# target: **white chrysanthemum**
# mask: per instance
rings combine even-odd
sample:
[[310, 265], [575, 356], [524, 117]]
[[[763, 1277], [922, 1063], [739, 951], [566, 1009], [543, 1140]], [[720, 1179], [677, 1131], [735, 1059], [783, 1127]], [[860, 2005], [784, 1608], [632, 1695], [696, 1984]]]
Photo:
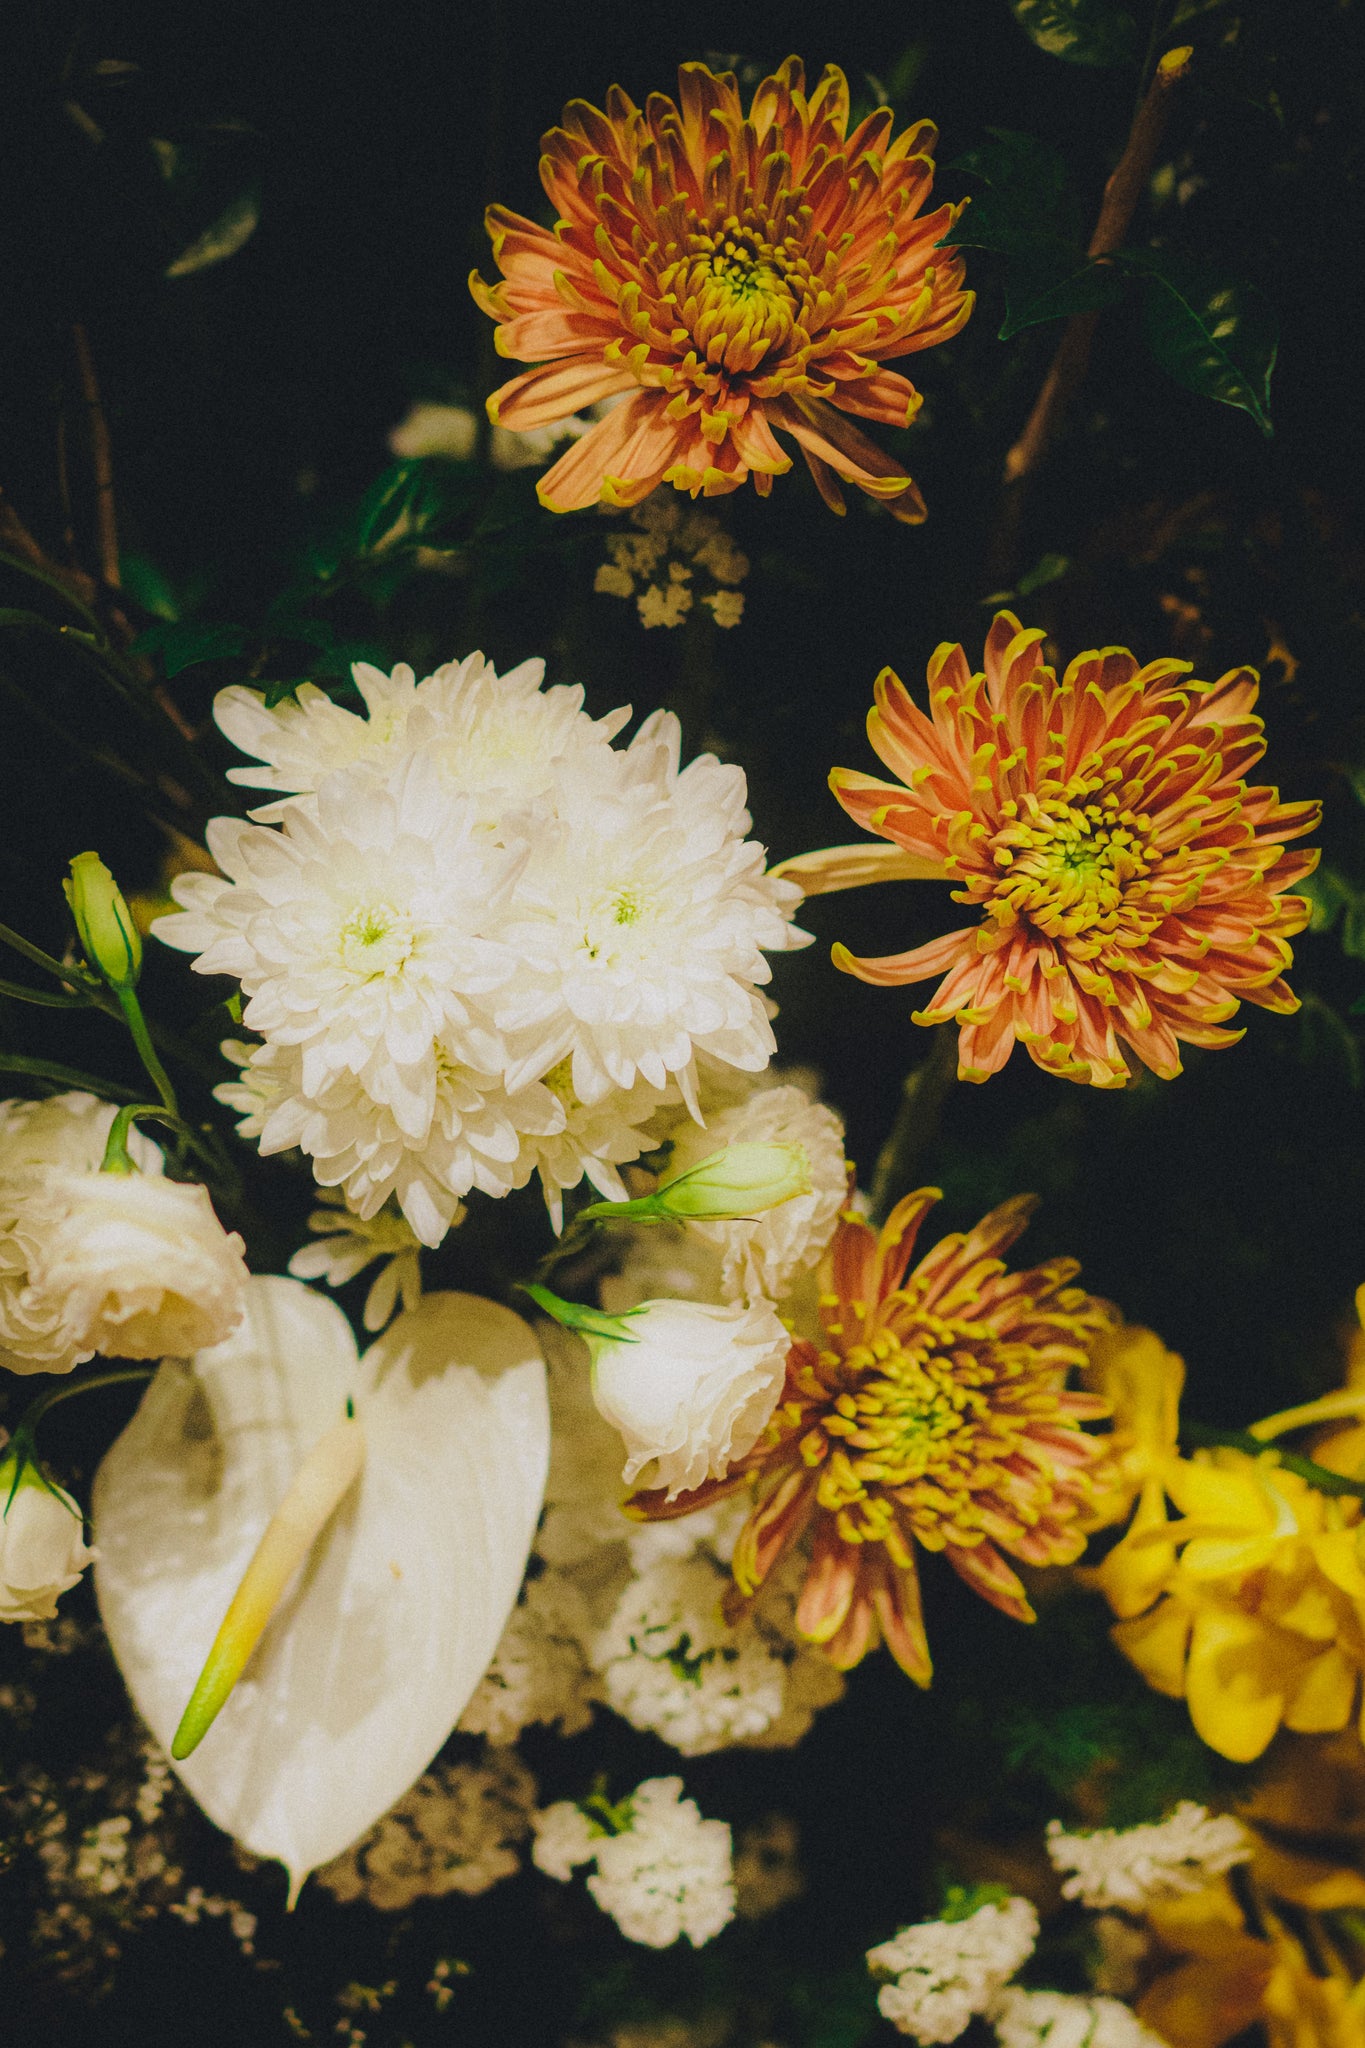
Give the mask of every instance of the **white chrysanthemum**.
[[555, 1231], [563, 1229], [563, 1193], [586, 1178], [605, 1200], [628, 1200], [628, 1192], [616, 1169], [639, 1158], [656, 1143], [651, 1126], [663, 1099], [662, 1091], [638, 1080], [630, 1089], [612, 1089], [596, 1103], [583, 1104], [572, 1088], [572, 1056], [567, 1056], [540, 1078], [540, 1085], [562, 1105], [562, 1126], [537, 1139], [528, 1138], [521, 1157], [538, 1172]]
[[127, 1149], [139, 1172], [106, 1175], [99, 1170], [116, 1109], [84, 1092], [74, 1091], [39, 1102], [0, 1103], [0, 1363], [17, 1373], [66, 1372], [98, 1353], [140, 1358], [191, 1352], [227, 1338], [240, 1318], [247, 1275], [240, 1236], [223, 1231], [204, 1187], [163, 1179], [161, 1150], [139, 1133], [130, 1133]]
[[991, 2015], [1001, 2048], [1166, 2048], [1161, 2038], [1142, 2024], [1130, 2007], [1109, 1997], [1086, 1997], [1045, 1990], [1031, 1991], [1011, 1986], [1002, 1993]]
[[695, 1102], [695, 1058], [702, 1051], [749, 1072], [765, 1066], [775, 1043], [756, 985], [771, 978], [763, 950], [782, 950], [808, 941], [789, 922], [801, 897], [793, 886], [764, 873], [763, 848], [743, 837], [750, 824], [743, 771], [703, 755], [679, 770], [679, 724], [671, 714], [656, 713], [627, 749], [599, 755], [560, 785], [557, 820], [539, 831], [498, 935], [517, 957], [517, 971], [492, 1004], [496, 1023], [525, 1047], [517, 1080], [535, 1078], [571, 1055], [572, 1088], [581, 1102], [591, 1103], [641, 1077], [660, 1090], [672, 1080]]
[[[309, 1229], [321, 1234], [318, 1241], [303, 1245], [291, 1258], [287, 1271], [304, 1280], [322, 1278], [332, 1289], [344, 1285], [377, 1260], [383, 1262], [368, 1291], [362, 1316], [365, 1329], [378, 1332], [390, 1320], [400, 1300], [405, 1310], [415, 1307], [421, 1296], [420, 1242], [403, 1216], [386, 1208], [367, 1220], [348, 1210], [343, 1193], [324, 1189], [322, 1200], [328, 1205], [308, 1217]], [[461, 1221], [462, 1210], [455, 1211], [451, 1224]]]
[[[554, 789], [559, 774], [587, 750], [604, 749], [630, 716], [625, 708], [598, 722], [583, 713], [583, 688], [562, 685], [543, 690], [544, 662], [531, 659], [501, 677], [479, 652], [445, 665], [418, 684], [410, 667], [402, 663], [388, 676], [363, 662], [352, 669], [369, 716], [348, 712], [312, 685], [301, 685], [296, 698], [267, 711], [262, 694], [236, 685], [219, 693], [214, 707], [217, 724], [234, 744], [266, 765], [228, 770], [230, 781], [292, 795], [315, 793], [327, 776], [343, 768], [362, 765], [382, 779], [406, 756], [421, 754], [431, 759], [447, 794], [464, 794], [473, 801], [480, 824], [488, 828]], [[262, 806], [251, 815], [263, 822], [282, 818], [288, 798]]]
[[811, 1189], [749, 1219], [696, 1223], [688, 1227], [721, 1254], [723, 1296], [732, 1301], [760, 1295], [779, 1301], [801, 1272], [814, 1266], [830, 1241], [847, 1195], [848, 1174], [842, 1121], [832, 1109], [813, 1100], [798, 1086], [757, 1087], [746, 1099], [709, 1119], [705, 1128], [680, 1120], [669, 1134], [672, 1146], [666, 1175], [670, 1180], [730, 1144], [756, 1142], [801, 1146], [807, 1158]]
[[633, 1794], [630, 1828], [597, 1843], [597, 1874], [588, 1879], [588, 1887], [599, 1905], [612, 1916], [627, 1939], [657, 1948], [670, 1946], [684, 1935], [695, 1948], [714, 1938], [735, 1915], [730, 1827], [723, 1821], [703, 1818], [694, 1800], [683, 1798], [682, 1779], [674, 1777], [646, 1780]]
[[[375, 1103], [360, 1079], [345, 1074], [334, 1077], [314, 1096], [305, 1091], [300, 1048], [264, 1045], [249, 1053], [242, 1076], [216, 1089], [217, 1099], [244, 1112], [238, 1133], [256, 1137], [265, 1156], [298, 1147], [309, 1156], [319, 1185], [344, 1189], [347, 1203], [364, 1221], [374, 1217], [392, 1197], [423, 1245], [436, 1246], [464, 1213], [460, 1198], [474, 1188], [498, 1198], [529, 1179], [534, 1157], [525, 1143], [563, 1125], [564, 1109], [549, 1090], [534, 1083], [510, 1097], [497, 1077], [457, 1058], [443, 1041], [436, 1044], [434, 1118], [421, 1141], [409, 1137], [389, 1108]], [[238, 1060], [246, 1048], [228, 1041], [222, 1050]]]
[[537, 1792], [534, 1778], [514, 1752], [489, 1750], [480, 1764], [437, 1764], [415, 1783], [391, 1811], [343, 1855], [318, 1870], [315, 1878], [343, 1904], [363, 1897], [379, 1910], [402, 1911], [423, 1897], [481, 1894], [521, 1867], [517, 1846], [529, 1832]]
[[1200, 1891], [1215, 1877], [1251, 1857], [1252, 1845], [1241, 1825], [1230, 1816], [1211, 1816], [1203, 1806], [1186, 1799], [1165, 1820], [1124, 1830], [1102, 1829], [1078, 1835], [1065, 1832], [1060, 1821], [1053, 1820], [1047, 1828], [1047, 1848], [1054, 1867], [1064, 1876], [1063, 1895], [1094, 1909], [1123, 1908], [1137, 1913], [1156, 1900]]
[[585, 1596], [567, 1573], [548, 1569], [539, 1577], [528, 1582], [508, 1622], [491, 1665], [472, 1696], [459, 1725], [464, 1732], [483, 1735], [496, 1744], [512, 1743], [528, 1725], [538, 1723], [557, 1727], [565, 1735], [577, 1734], [590, 1723], [596, 1688], [583, 1648], [594, 1631]]
[[991, 2011], [1003, 1987], [1034, 1951], [1039, 1931], [1037, 1911], [1027, 1899], [1013, 1897], [1002, 1903], [988, 1903], [962, 1919], [921, 1922], [867, 1952], [868, 1968], [876, 1975], [890, 1978], [878, 1993], [879, 2010], [900, 2031], [927, 2045], [954, 2041], [976, 2015]]
[[289, 807], [280, 830], [223, 818], [211, 822], [207, 842], [226, 880], [197, 873], [179, 876], [172, 889], [183, 910], [158, 920], [154, 930], [166, 942], [197, 955], [196, 972], [235, 975], [249, 999], [242, 1020], [269, 1042], [301, 1049], [301, 1087], [312, 1097], [340, 1077], [351, 1076], [415, 1144], [424, 1140], [435, 1118], [439, 1044], [453, 1043], [493, 1074], [501, 1065], [501, 1048], [472, 1002], [509, 978], [516, 963], [506, 949], [480, 935], [515, 881], [516, 859], [475, 834], [472, 808], [446, 795], [430, 761], [415, 755], [383, 786], [353, 769], [329, 777], [310, 808]]
[[720, 1611], [727, 1575], [703, 1556], [660, 1562], [628, 1585], [610, 1622], [593, 1644], [592, 1661], [601, 1676], [606, 1702], [635, 1727], [656, 1733], [685, 1756], [704, 1754], [763, 1734], [782, 1713], [787, 1665], [782, 1646], [750, 1619], [732, 1628]]

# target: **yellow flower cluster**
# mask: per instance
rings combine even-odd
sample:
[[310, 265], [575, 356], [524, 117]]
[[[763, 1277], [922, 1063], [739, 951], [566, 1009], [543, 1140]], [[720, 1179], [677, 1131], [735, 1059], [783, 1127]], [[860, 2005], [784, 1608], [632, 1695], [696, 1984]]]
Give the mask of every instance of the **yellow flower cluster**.
[[[1126, 1330], [1114, 1334], [1093, 1370], [1098, 1389], [1113, 1402], [1120, 1474], [1137, 1504], [1126, 1534], [1090, 1575], [1119, 1618], [1114, 1640], [1156, 1691], [1186, 1699], [1195, 1730], [1212, 1749], [1239, 1763], [1259, 1757], [1281, 1727], [1308, 1734], [1342, 1730], [1356, 1709], [1365, 1657], [1365, 1532], [1359, 1497], [1324, 1491], [1284, 1465], [1268, 1442], [1264, 1452], [1222, 1447], [1183, 1457], [1176, 1450], [1176, 1417], [1183, 1367], [1150, 1332]], [[1314, 1446], [1314, 1460], [1339, 1476], [1357, 1475], [1365, 1461], [1365, 1428], [1343, 1427]], [[1257, 1438], [1365, 1406], [1365, 1392], [1356, 1389], [1256, 1426]], [[1115, 1495], [1099, 1521], [1119, 1519], [1123, 1496]]]

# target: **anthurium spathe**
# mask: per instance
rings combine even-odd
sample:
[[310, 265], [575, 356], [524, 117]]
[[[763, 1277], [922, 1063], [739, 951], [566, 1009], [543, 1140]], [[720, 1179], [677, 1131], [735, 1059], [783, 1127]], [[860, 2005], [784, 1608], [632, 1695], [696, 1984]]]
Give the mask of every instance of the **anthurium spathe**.
[[139, 1711], [168, 1749], [214, 1639], [262, 1536], [310, 1451], [345, 1418], [348, 1399], [365, 1439], [363, 1463], [272, 1615], [242, 1676], [198, 1748], [176, 1768], [210, 1817], [254, 1852], [286, 1864], [294, 1896], [309, 1871], [346, 1849], [403, 1794], [445, 1742], [491, 1658], [520, 1586], [543, 1495], [550, 1440], [544, 1364], [531, 1329], [508, 1309], [469, 1294], [435, 1293], [399, 1317], [362, 1358], [341, 1310], [296, 1280], [252, 1278], [243, 1325], [232, 1338], [186, 1363], [168, 1360], [99, 1470], [93, 1497], [101, 1557], [97, 1591], [106, 1631]]

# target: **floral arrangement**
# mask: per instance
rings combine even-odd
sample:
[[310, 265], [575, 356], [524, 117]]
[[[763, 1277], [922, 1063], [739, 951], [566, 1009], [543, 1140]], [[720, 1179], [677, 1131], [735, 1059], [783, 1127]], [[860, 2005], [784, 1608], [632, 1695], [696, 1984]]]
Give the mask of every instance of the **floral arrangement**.
[[[855, 2048], [887, 2039], [1029, 2048], [1365, 2048], [1365, 1256], [1341, 1223], [1365, 1198], [1360, 713], [1333, 669], [1358, 622], [1340, 529], [1291, 324], [1281, 379], [1304, 451], [1266, 453], [1278, 329], [1270, 300], [1185, 232], [1251, 169], [1200, 106], [1270, 92], [1296, 178], [1352, 104], [1327, 41], [1224, 0], [1160, 0], [1146, 42], [1117, 0], [993, 0], [983, 46], [1096, 129], [1076, 159], [943, 86], [955, 157], [911, 105], [965, 30], [945, 6], [887, 74], [683, 56], [675, 88], [571, 100], [532, 160], [514, 166], [499, 17], [487, 53], [490, 263], [469, 280], [470, 371], [416, 369], [371, 436], [394, 457], [362, 495], [300, 464], [289, 538], [196, 570], [132, 452], [150, 393], [98, 311], [33, 316], [56, 428], [57, 482], [0, 495], [0, 676], [19, 776], [0, 909], [0, 1701], [10, 1730], [0, 1807], [18, 2038], [219, 2038], [196, 1984], [212, 1968], [228, 2040], [523, 2041], [553, 2048]], [[270, 176], [206, 220], [197, 210], [250, 124], [137, 134], [136, 65], [85, 47], [61, 71], [63, 119], [105, 165], [140, 149], [177, 242], [149, 286], [166, 312], [274, 260]], [[1137, 102], [1126, 126], [1095, 81], [1127, 74]]]

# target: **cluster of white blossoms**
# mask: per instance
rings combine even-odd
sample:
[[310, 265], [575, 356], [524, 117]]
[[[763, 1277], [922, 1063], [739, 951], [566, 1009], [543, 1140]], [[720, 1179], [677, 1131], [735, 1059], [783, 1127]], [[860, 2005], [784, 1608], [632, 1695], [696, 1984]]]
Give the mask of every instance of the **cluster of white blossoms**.
[[436, 1763], [351, 1849], [317, 1871], [317, 1880], [342, 1904], [361, 1898], [382, 1911], [406, 1911], [418, 1898], [481, 1894], [520, 1869], [519, 1846], [529, 1833], [538, 1790], [531, 1772], [513, 1751], [490, 1749], [479, 1763]]
[[695, 1948], [714, 1938], [736, 1914], [730, 1828], [726, 1822], [703, 1818], [694, 1800], [684, 1798], [681, 1777], [645, 1780], [618, 1809], [598, 1817], [571, 1801], [558, 1802], [534, 1817], [533, 1861], [547, 1875], [566, 1883], [578, 1866], [596, 1863], [587, 1886], [599, 1906], [613, 1918], [627, 1939], [655, 1948], [669, 1947], [684, 1935]]
[[243, 1073], [219, 1091], [266, 1154], [302, 1148], [322, 1186], [341, 1188], [356, 1214], [372, 1219], [392, 1196], [422, 1243], [439, 1243], [471, 1188], [502, 1197], [538, 1173], [557, 1222], [564, 1190], [586, 1177], [609, 1200], [626, 1196], [617, 1168], [649, 1149], [648, 1121], [670, 1099], [697, 1111], [698, 1061], [757, 1074], [774, 1046], [761, 986], [771, 975], [764, 953], [806, 943], [791, 923], [801, 892], [765, 871], [763, 849], [750, 839], [744, 773], [705, 754], [682, 768], [677, 719], [658, 712], [621, 748], [612, 744], [630, 713], [589, 718], [579, 688], [542, 688], [543, 664], [532, 660], [501, 677], [476, 654], [418, 681], [410, 668], [354, 670], [366, 715], [346, 711], [312, 685], [270, 711], [260, 693], [238, 686], [219, 693], [214, 712], [226, 736], [261, 765], [231, 769], [231, 778], [270, 793], [251, 821], [213, 820], [207, 842], [222, 875], [184, 874], [174, 884], [179, 911], [156, 922], [157, 936], [196, 955], [196, 971], [236, 977], [246, 999], [242, 1020], [260, 1042], [235, 1052]]
[[730, 1555], [749, 1508], [743, 1497], [670, 1520], [637, 1524], [621, 1514], [620, 1443], [592, 1403], [577, 1341], [551, 1323], [539, 1330], [547, 1355], [553, 1430], [545, 1514], [536, 1542], [538, 1569], [526, 1584], [488, 1671], [461, 1718], [461, 1729], [504, 1744], [534, 1722], [577, 1733], [600, 1703], [689, 1756], [739, 1744], [763, 1748], [792, 1746], [803, 1737], [817, 1712], [842, 1696], [846, 1680], [821, 1654], [799, 1640], [794, 1627], [795, 1592], [791, 1574], [779, 1571], [748, 1611], [731, 1625], [721, 1610]]
[[679, 506], [656, 493], [630, 512], [630, 524], [636, 531], [619, 531], [607, 537], [606, 560], [596, 571], [594, 591], [626, 599], [633, 597], [643, 626], [651, 628], [680, 626], [698, 598], [720, 628], [731, 629], [741, 624], [745, 600], [737, 587], [749, 573], [749, 562], [712, 514]]
[[1249, 1859], [1253, 1846], [1240, 1824], [1230, 1816], [1211, 1816], [1202, 1805], [1184, 1800], [1164, 1820], [1123, 1830], [1103, 1829], [1081, 1834], [1066, 1833], [1057, 1819], [1047, 1827], [1047, 1849], [1053, 1865], [1063, 1876], [1062, 1895], [1095, 1909], [1118, 1908], [1137, 1913], [1156, 1900], [1197, 1892], [1230, 1868]]
[[924, 1922], [905, 1928], [892, 1939], [868, 1951], [867, 1964], [875, 1976], [887, 1978], [878, 1993], [878, 2008], [898, 2031], [928, 2045], [955, 2041], [974, 2017], [992, 2012], [1004, 1987], [1035, 1949], [1039, 1930], [1037, 1911], [1028, 1900], [1018, 1896], [982, 1905], [965, 1917]]
[[161, 1150], [138, 1132], [131, 1133], [127, 1149], [137, 1172], [100, 1172], [116, 1109], [86, 1092], [72, 1091], [41, 1101], [12, 1100], [0, 1103], [0, 1363], [19, 1374], [64, 1373], [98, 1353], [136, 1359], [191, 1353], [228, 1337], [241, 1318], [247, 1276], [241, 1237], [223, 1231], [204, 1187], [165, 1179]]
[[1000, 2048], [1166, 2048], [1161, 2038], [1142, 2024], [1130, 2007], [1115, 1998], [1069, 1994], [1011, 1986], [1002, 1992], [991, 2015]]

